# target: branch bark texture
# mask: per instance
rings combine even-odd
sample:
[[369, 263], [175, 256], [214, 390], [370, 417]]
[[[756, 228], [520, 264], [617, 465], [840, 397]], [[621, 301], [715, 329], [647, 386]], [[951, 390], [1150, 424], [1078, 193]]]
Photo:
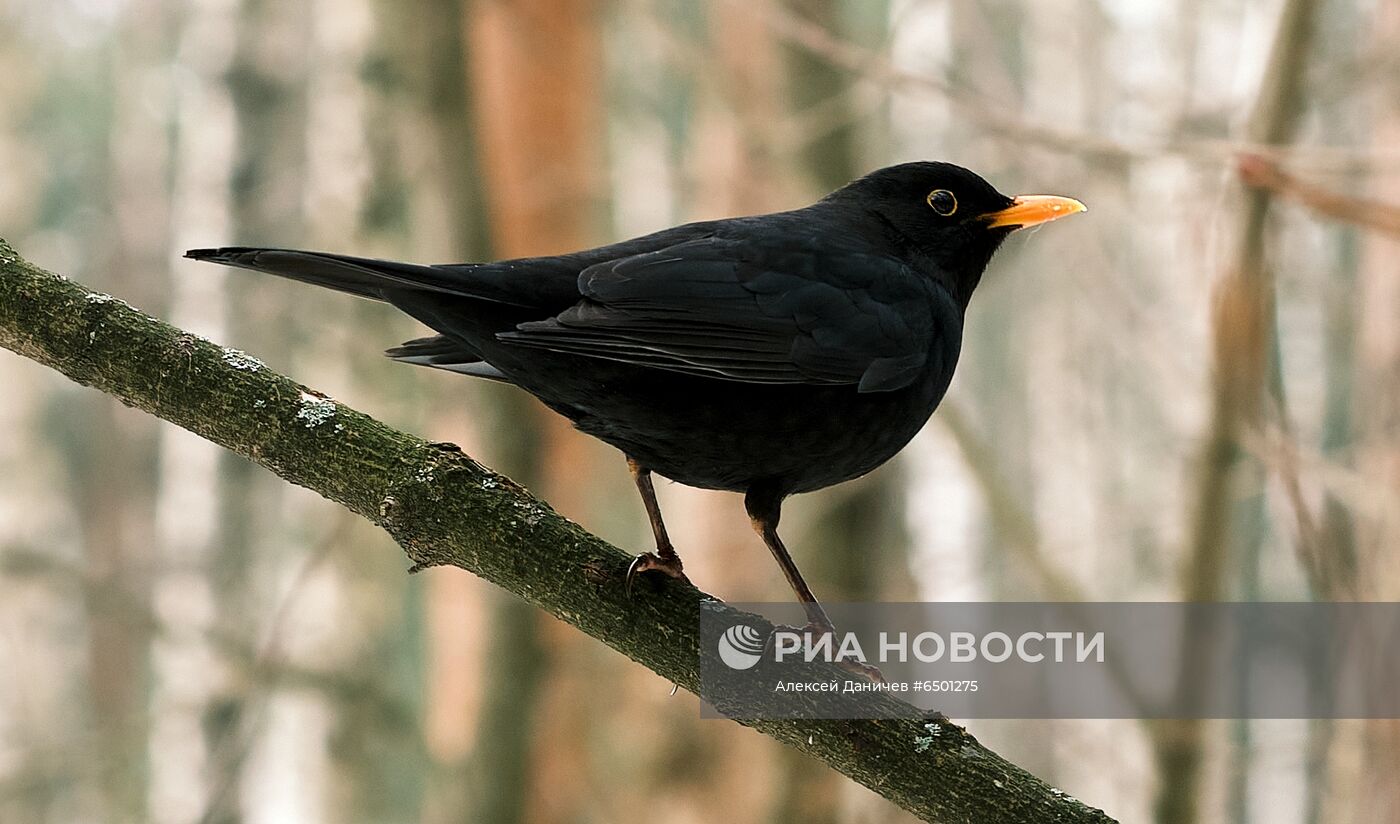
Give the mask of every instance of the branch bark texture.
[[[574, 626], [688, 690], [699, 693], [698, 619], [702, 601], [714, 601], [694, 587], [665, 579], [624, 592], [624, 572], [631, 557], [559, 515], [514, 482], [478, 464], [452, 444], [431, 443], [396, 430], [266, 368], [252, 356], [226, 348], [142, 314], [124, 303], [31, 265], [0, 240], [0, 345], [236, 452], [290, 482], [313, 490], [387, 530], [417, 569], [448, 564], [473, 572]], [[1112, 819], [1049, 786], [981, 745], [949, 721], [909, 719], [875, 721], [755, 720], [744, 723], [818, 759], [929, 822], [1108, 822]]]

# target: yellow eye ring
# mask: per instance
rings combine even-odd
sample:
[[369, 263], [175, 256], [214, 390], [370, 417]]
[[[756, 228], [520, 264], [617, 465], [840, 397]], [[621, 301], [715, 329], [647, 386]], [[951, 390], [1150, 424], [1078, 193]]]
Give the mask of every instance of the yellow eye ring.
[[945, 217], [951, 216], [957, 211], [958, 205], [956, 197], [951, 191], [944, 189], [931, 191], [925, 199], [929, 206], [938, 214]]

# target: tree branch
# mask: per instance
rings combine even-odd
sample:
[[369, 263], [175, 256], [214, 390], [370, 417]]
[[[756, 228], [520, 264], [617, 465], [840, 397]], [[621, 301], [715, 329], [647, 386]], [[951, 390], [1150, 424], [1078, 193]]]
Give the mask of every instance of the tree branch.
[[[254, 359], [144, 315], [124, 303], [32, 266], [0, 240], [0, 344], [133, 406], [190, 430], [344, 506], [387, 530], [417, 569], [448, 564], [473, 572], [574, 626], [688, 690], [699, 693], [698, 616], [704, 593], [666, 578], [626, 596], [623, 578], [629, 556], [560, 516], [515, 483], [474, 462], [454, 445], [429, 443], [393, 429], [270, 370]], [[927, 821], [1103, 823], [1111, 819], [1056, 790], [987, 749], [951, 722], [913, 719], [864, 721], [752, 720], [746, 724], [820, 760]], [[929, 724], [941, 727], [930, 739]]]
[[1302, 180], [1282, 170], [1278, 165], [1259, 155], [1245, 154], [1238, 159], [1238, 174], [1244, 184], [1297, 202], [1323, 216], [1362, 228], [1400, 237], [1400, 206], [1332, 190]]

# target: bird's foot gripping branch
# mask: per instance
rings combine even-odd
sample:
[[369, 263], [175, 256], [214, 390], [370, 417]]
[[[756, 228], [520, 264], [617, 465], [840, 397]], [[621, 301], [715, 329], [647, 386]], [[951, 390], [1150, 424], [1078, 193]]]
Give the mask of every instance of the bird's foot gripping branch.
[[[702, 603], [715, 604], [693, 586], [661, 576], [627, 595], [624, 575], [632, 557], [567, 521], [513, 482], [486, 469], [450, 445], [433, 444], [393, 429], [266, 368], [254, 358], [170, 326], [125, 304], [31, 265], [0, 240], [0, 345], [243, 455], [290, 482], [307, 487], [385, 528], [417, 567], [448, 564], [476, 573], [578, 628], [689, 691], [699, 691], [699, 617]], [[946, 720], [911, 718], [875, 721], [765, 720], [745, 723], [822, 761], [928, 821], [1029, 822], [1103, 822], [1111, 819], [1054, 789], [989, 750]]]

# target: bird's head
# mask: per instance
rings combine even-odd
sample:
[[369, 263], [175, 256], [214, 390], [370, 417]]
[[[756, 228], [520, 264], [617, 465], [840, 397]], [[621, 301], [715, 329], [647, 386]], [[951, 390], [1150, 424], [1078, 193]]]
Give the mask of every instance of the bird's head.
[[1046, 195], [1005, 196], [974, 172], [953, 164], [937, 162], [914, 162], [879, 169], [830, 194], [823, 202], [859, 210], [862, 218], [875, 221], [875, 227], [910, 263], [945, 282], [964, 305], [999, 245], [1012, 232], [1087, 210], [1082, 203], [1071, 198]]

